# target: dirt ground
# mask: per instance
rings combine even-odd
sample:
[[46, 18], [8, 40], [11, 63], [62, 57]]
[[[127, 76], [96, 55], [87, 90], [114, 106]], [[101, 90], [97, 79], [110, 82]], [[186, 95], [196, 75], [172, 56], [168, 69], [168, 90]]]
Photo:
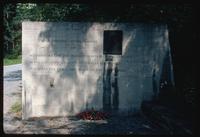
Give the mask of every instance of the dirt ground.
[[21, 113], [14, 113], [10, 111], [11, 106], [18, 101], [21, 101], [22, 84], [21, 75], [21, 69], [16, 70], [16, 66], [13, 72], [11, 69], [4, 74], [4, 96], [3, 100], [4, 108], [3, 129], [6, 134], [165, 134], [166, 132], [157, 126], [152, 124], [151, 122], [142, 115], [138, 115], [126, 117], [118, 116], [113, 116], [106, 120], [99, 120], [95, 121], [83, 120], [78, 119], [75, 117], [39, 118], [30, 120], [22, 120]]

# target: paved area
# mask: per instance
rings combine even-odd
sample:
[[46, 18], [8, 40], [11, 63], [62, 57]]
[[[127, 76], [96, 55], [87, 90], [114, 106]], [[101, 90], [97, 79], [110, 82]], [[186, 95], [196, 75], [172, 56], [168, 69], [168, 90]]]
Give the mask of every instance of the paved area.
[[15, 72], [21, 70], [22, 70], [22, 64], [14, 64], [16, 65], [12, 65], [4, 66], [4, 71], [3, 69], [4, 73], [4, 76], [8, 75], [10, 73]]
[[18, 65], [14, 65], [4, 66], [3, 73], [4, 78], [3, 85], [3, 107], [4, 125], [4, 130], [14, 130], [16, 127], [16, 125], [11, 123], [12, 119], [11, 112], [10, 114], [10, 109], [12, 105], [13, 104], [17, 101], [21, 101], [21, 89], [22, 85], [21, 81], [22, 77], [21, 78], [22, 69], [22, 65], [20, 64], [16, 64]]
[[82, 134], [80, 135], [89, 134], [162, 134], [166, 132], [150, 123], [142, 117], [140, 116], [136, 116], [134, 117], [112, 117], [107, 120], [90, 121], [85, 120], [81, 120], [74, 117], [67, 117], [38, 119], [22, 121], [21, 120], [20, 118], [13, 120], [13, 123], [17, 128], [10, 130], [7, 131], [7, 133], [26, 134]]
[[3, 76], [4, 74], [4, 82], [3, 86], [4, 92], [4, 103], [3, 101], [4, 107], [4, 114], [7, 113], [10, 107], [15, 100], [20, 97], [21, 93], [21, 82], [22, 76], [21, 78], [22, 70], [22, 65], [20, 64], [15, 65], [5, 66], [3, 72], [4, 72]]
[[165, 134], [165, 131], [149, 122], [146, 118], [141, 115], [138, 115], [126, 117], [111, 117], [107, 120], [91, 121], [77, 119], [76, 117], [69, 117], [47, 118], [40, 118], [29, 120], [22, 120], [20, 115], [15, 114], [10, 112], [11, 105], [17, 101], [21, 101], [21, 91], [22, 87], [21, 82], [21, 64], [17, 65], [13, 65], [4, 67], [4, 124], [4, 132], [10, 134]]

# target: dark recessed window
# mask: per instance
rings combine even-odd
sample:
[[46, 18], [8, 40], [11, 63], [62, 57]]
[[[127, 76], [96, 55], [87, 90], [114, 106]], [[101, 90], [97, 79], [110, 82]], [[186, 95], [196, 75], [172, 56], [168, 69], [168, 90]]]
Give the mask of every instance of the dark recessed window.
[[103, 53], [106, 54], [122, 55], [122, 36], [123, 34], [121, 30], [105, 30], [104, 33], [103, 49]]

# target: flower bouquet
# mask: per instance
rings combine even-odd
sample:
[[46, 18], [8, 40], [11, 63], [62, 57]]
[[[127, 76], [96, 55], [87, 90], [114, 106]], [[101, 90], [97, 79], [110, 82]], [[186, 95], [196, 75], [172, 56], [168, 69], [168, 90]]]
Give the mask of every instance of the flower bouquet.
[[81, 119], [86, 120], [104, 120], [108, 118], [109, 116], [109, 114], [105, 112], [95, 110], [91, 109], [92, 110], [88, 110], [78, 113], [76, 116]]

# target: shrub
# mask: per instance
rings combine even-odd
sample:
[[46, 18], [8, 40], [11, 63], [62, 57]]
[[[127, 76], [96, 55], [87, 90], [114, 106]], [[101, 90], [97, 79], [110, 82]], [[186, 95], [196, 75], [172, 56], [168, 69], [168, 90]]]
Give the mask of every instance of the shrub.
[[11, 110], [10, 111], [14, 113], [16, 113], [21, 112], [22, 108], [22, 106], [21, 102], [18, 101], [16, 102], [11, 106]]

